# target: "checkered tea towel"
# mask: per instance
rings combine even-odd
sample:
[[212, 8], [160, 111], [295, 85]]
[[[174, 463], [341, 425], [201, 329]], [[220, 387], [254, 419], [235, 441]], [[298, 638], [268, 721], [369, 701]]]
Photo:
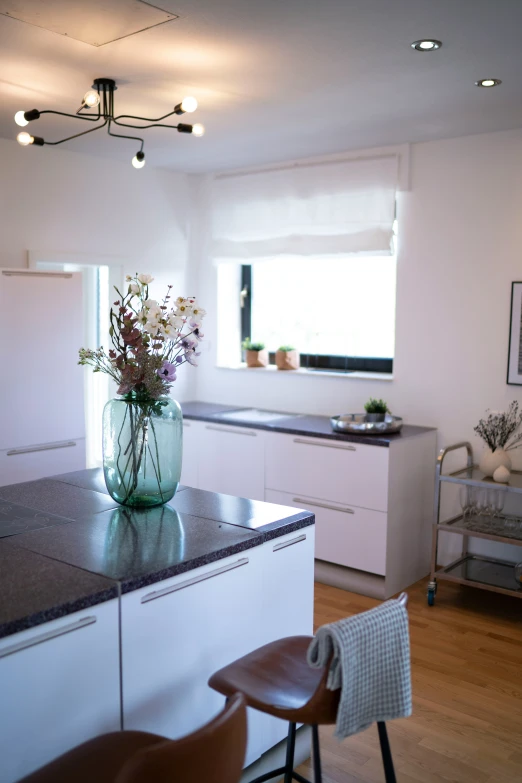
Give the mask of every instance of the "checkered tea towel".
[[308, 650], [308, 664], [315, 668], [325, 667], [331, 659], [326, 687], [330, 690], [341, 689], [340, 701], [337, 715], [336, 736], [342, 739], [365, 729], [375, 722], [410, 716], [412, 709], [409, 636], [407, 610], [398, 600], [390, 600], [371, 610], [321, 627], [318, 631]]

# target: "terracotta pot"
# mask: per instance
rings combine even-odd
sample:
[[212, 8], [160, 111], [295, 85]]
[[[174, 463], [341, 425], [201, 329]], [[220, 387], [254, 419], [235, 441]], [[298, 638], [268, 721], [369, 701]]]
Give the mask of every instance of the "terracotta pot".
[[269, 359], [268, 351], [264, 349], [260, 351], [248, 350], [246, 352], [246, 361], [247, 367], [252, 368], [267, 367]]
[[278, 370], [297, 370], [300, 366], [300, 356], [298, 350], [286, 351], [277, 350], [275, 359]]

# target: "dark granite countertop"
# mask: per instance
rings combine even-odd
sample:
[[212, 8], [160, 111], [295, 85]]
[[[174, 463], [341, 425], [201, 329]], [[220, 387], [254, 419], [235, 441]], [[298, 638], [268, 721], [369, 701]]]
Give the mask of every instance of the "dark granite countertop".
[[53, 559], [20, 548], [13, 543], [14, 537], [0, 541], [0, 638], [13, 634], [117, 597], [119, 590], [117, 582], [102, 576], [79, 569]]
[[315, 516], [308, 511], [183, 487], [167, 505], [144, 510], [130, 509], [117, 505], [107, 493], [101, 469], [92, 469], [0, 488], [0, 507], [12, 510], [0, 517], [0, 537], [2, 533], [2, 521], [6, 525], [0, 545], [0, 638], [128, 592], [216, 561], [259, 545], [269, 540], [313, 524]]
[[[435, 428], [404, 424], [400, 433], [388, 435], [368, 435], [344, 434], [332, 431], [330, 417], [315, 415], [282, 413], [272, 421], [250, 421], [247, 413], [253, 409], [239, 406], [225, 405], [195, 401], [180, 403], [184, 418], [217, 423], [229, 426], [235, 426], [310, 437], [317, 437], [327, 439], [385, 447], [389, 447], [393, 442], [420, 435], [435, 430]], [[238, 417], [231, 419], [224, 415], [231, 412], [245, 412], [245, 418]]]

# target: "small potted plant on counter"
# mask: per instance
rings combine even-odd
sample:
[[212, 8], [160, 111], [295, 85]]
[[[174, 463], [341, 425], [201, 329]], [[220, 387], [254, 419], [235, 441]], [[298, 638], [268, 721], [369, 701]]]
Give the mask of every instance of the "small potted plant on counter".
[[278, 370], [297, 370], [300, 366], [300, 356], [298, 351], [294, 347], [285, 345], [279, 348], [276, 352], [275, 360]]
[[269, 359], [268, 353], [263, 342], [252, 342], [248, 336], [242, 343], [242, 347], [245, 352], [245, 360], [248, 368], [252, 368], [267, 367]]
[[366, 413], [366, 421], [371, 422], [384, 422], [386, 415], [389, 411], [387, 404], [383, 399], [378, 399], [370, 398], [364, 406]]

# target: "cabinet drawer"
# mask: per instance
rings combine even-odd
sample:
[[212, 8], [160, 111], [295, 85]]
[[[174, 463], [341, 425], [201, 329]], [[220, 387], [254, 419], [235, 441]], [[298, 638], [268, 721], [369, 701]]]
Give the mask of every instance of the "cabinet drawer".
[[0, 486], [29, 481], [79, 470], [86, 469], [85, 440], [84, 438], [73, 439], [62, 441], [57, 441], [14, 449], [0, 451]]
[[387, 512], [388, 492], [388, 448], [307, 437], [267, 433], [265, 440], [265, 487], [270, 489], [338, 502], [351, 504], [363, 508]]
[[18, 633], [0, 640], [0, 783], [13, 783], [63, 753], [97, 735], [121, 730], [118, 615], [118, 598], [107, 602]]
[[358, 507], [320, 501], [302, 494], [297, 495], [267, 490], [265, 499], [269, 502], [293, 506], [297, 505], [313, 512], [316, 518], [315, 533], [315, 557], [322, 560], [380, 575], [385, 575], [386, 556], [387, 514]]

